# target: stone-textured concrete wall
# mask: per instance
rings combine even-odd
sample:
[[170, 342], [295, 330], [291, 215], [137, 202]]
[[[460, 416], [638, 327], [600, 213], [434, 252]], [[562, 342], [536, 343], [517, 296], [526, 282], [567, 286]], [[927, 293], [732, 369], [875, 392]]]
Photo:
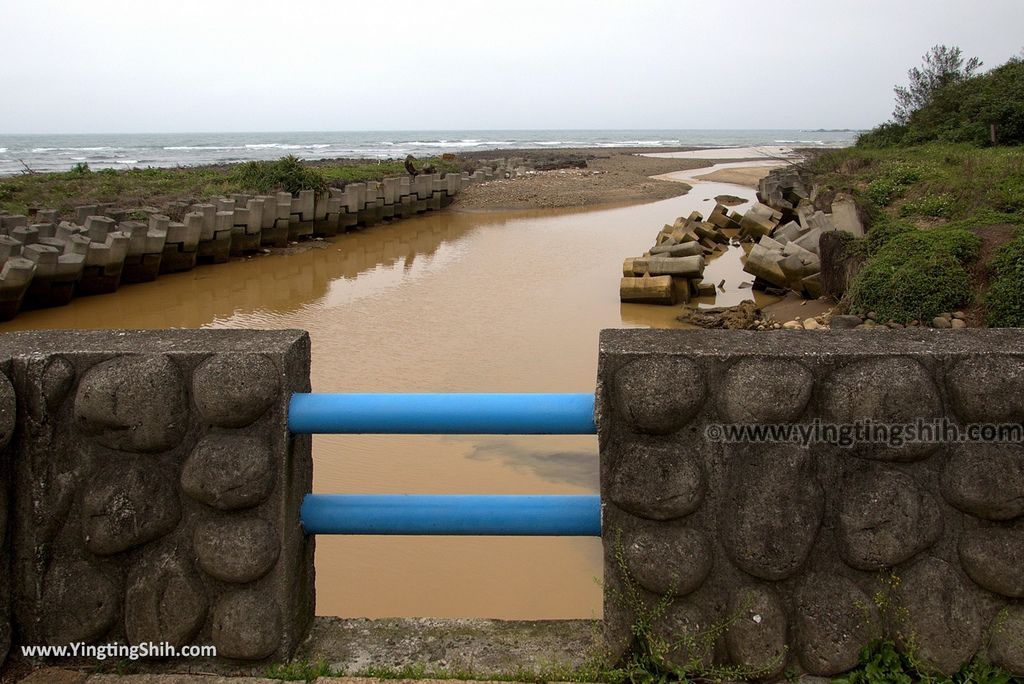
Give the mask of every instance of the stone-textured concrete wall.
[[769, 336], [745, 331], [623, 331], [602, 332], [597, 405], [604, 509], [605, 617], [608, 642], [617, 655], [629, 649], [635, 607], [620, 598], [628, 576], [648, 606], [670, 593], [676, 598], [649, 632], [667, 640], [725, 625], [712, 651], [676, 649], [666, 655], [677, 664], [695, 660], [765, 669], [776, 679], [787, 669], [829, 676], [856, 666], [860, 647], [879, 635], [915, 643], [915, 655], [937, 670], [950, 674], [980, 651], [1016, 674], [1024, 674], [1024, 447], [976, 443], [888, 448], [863, 444], [848, 449], [824, 444], [724, 444], [713, 440], [705, 427], [718, 423], [852, 422], [858, 419], [902, 423], [945, 417], [959, 423], [1020, 423], [1024, 417], [1024, 334], [1016, 330], [892, 331], [883, 336], [870, 331], [784, 332]]
[[[221, 657], [249, 660], [287, 657], [306, 633], [314, 611], [313, 542], [299, 527], [299, 505], [311, 488], [310, 437], [290, 435], [286, 427], [289, 393], [309, 390], [309, 339], [303, 331], [174, 331], [45, 331], [0, 335], [0, 446], [12, 436], [0, 459], [11, 482], [0, 590], [0, 646], [6, 645], [6, 611], [13, 605], [13, 639], [16, 644], [125, 641], [215, 644]], [[11, 422], [13, 401], [17, 402], [17, 421]]]
[[14, 430], [16, 415], [16, 400], [13, 386], [9, 379], [10, 361], [3, 358], [4, 352], [0, 350], [0, 666], [5, 661], [11, 641], [10, 608], [10, 580], [11, 576], [10, 535], [8, 531], [10, 518], [9, 513], [10, 489], [8, 446]]

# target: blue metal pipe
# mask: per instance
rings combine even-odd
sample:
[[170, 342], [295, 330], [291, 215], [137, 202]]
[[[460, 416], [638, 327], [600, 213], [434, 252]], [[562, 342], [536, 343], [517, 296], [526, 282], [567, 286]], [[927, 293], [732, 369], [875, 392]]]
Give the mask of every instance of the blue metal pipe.
[[592, 495], [403, 495], [309, 494], [304, 498], [300, 513], [302, 526], [307, 534], [390, 535], [488, 535], [511, 536], [601, 536], [600, 497]]
[[288, 420], [290, 432], [299, 434], [595, 434], [594, 411], [594, 396], [589, 394], [350, 394], [296, 393], [291, 397]]

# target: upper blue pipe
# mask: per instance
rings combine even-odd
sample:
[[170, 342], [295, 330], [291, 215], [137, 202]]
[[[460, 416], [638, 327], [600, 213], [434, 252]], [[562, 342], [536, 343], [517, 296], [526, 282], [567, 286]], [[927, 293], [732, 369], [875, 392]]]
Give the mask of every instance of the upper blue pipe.
[[434, 394], [397, 394], [354, 393], [350, 394], [294, 393], [290, 402], [288, 425], [292, 433], [303, 434], [596, 434], [593, 394], [578, 393], [522, 394], [470, 394], [462, 393]]

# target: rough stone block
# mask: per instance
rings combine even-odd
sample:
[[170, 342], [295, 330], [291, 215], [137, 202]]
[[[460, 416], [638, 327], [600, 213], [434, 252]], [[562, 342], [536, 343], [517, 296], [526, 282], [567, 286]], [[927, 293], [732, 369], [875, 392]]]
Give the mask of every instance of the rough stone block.
[[172, 330], [168, 331], [86, 331], [11, 333], [0, 336], [0, 515], [8, 515], [12, 539], [0, 539], [0, 563], [13, 562], [13, 571], [0, 573], [0, 653], [5, 651], [12, 627], [7, 617], [13, 597], [13, 633], [20, 644], [144, 641], [217, 645], [221, 657], [242, 660], [287, 659], [305, 635], [314, 613], [312, 543], [299, 526], [299, 505], [311, 488], [310, 439], [287, 430], [287, 407], [291, 392], [309, 390], [309, 339], [303, 331]]
[[[1019, 677], [1024, 671], [1019, 602], [1024, 596], [1024, 448], [1017, 443], [908, 441], [907, 427], [1021, 422], [1024, 390], [1024, 334], [1019, 330], [970, 330], [956, 336], [910, 328], [887, 333], [853, 330], [775, 332], [691, 330], [606, 330], [601, 333], [596, 410], [599, 437], [603, 523], [606, 646], [613, 655], [623, 656], [633, 645], [637, 606], [621, 599], [631, 585], [635, 601], [664, 608], [648, 633], [677, 642], [700, 627], [717, 635], [706, 651], [665, 654], [672, 662], [686, 659], [757, 670], [760, 678], [775, 682], [783, 671], [831, 677], [857, 666], [860, 649], [879, 636], [913, 644], [923, 668], [949, 676], [981, 651]], [[777, 431], [795, 425], [802, 430], [831, 425], [838, 431], [799, 443]], [[857, 425], [887, 426], [890, 439], [858, 437], [851, 431]], [[762, 435], [725, 439], [727, 426], [759, 427]]]

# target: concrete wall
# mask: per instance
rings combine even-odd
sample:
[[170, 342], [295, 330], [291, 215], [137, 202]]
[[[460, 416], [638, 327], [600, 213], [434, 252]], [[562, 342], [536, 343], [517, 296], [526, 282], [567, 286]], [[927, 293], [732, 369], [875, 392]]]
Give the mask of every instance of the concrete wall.
[[[690, 634], [689, 648], [666, 649], [667, 661], [690, 667], [733, 665], [771, 681], [790, 671], [832, 676], [856, 665], [861, 646], [880, 636], [911, 644], [920, 660], [948, 674], [979, 653], [1017, 674], [1024, 674], [1024, 446], [982, 443], [889, 447], [873, 444], [724, 443], [714, 437], [720, 424], [907, 423], [917, 419], [1020, 424], [1024, 418], [1024, 335], [1015, 330], [778, 332], [617, 330], [601, 333], [597, 399], [605, 557], [605, 628], [614, 657], [636, 646], [632, 629], [657, 605], [645, 635], [677, 644]], [[313, 542], [299, 527], [299, 506], [311, 486], [310, 438], [288, 433], [286, 418], [289, 393], [309, 390], [309, 339], [300, 331], [46, 331], [0, 335], [0, 660], [13, 645], [119, 641], [215, 644], [224, 659], [287, 659], [307, 632], [314, 613]]]
[[[861, 443], [849, 449], [825, 444], [722, 444], [708, 428], [716, 424], [874, 421], [900, 423], [946, 417], [957, 423], [1020, 423], [1024, 416], [1024, 336], [1017, 330], [907, 331], [780, 332], [615, 330], [602, 332], [597, 403], [604, 516], [605, 629], [614, 654], [626, 654], [634, 640], [629, 628], [667, 594], [673, 597], [666, 611], [653, 619], [648, 634], [680, 645], [665, 654], [671, 663], [733, 664], [775, 680], [787, 669], [831, 676], [857, 665], [859, 648], [878, 636], [913, 644], [917, 657], [936, 670], [950, 674], [979, 652], [1019, 675], [1024, 668], [1024, 447], [989, 443], [918, 445], [897, 449]], [[707, 649], [678, 640], [721, 627]]]
[[222, 657], [251, 660], [287, 658], [306, 633], [314, 612], [313, 542], [299, 527], [299, 505], [311, 486], [310, 437], [289, 435], [286, 422], [290, 392], [309, 390], [309, 338], [302, 331], [164, 331], [46, 331], [0, 335], [0, 532], [3, 568], [0, 574], [0, 656], [5, 656], [12, 631], [15, 644], [65, 644], [73, 642], [155, 642], [215, 644]]
[[[425, 174], [388, 178], [383, 181], [352, 182], [321, 195], [306, 189], [293, 196], [285, 191], [270, 195], [236, 194], [202, 203], [175, 201], [133, 212], [108, 204], [80, 206], [62, 217], [57, 210], [41, 209], [26, 217], [0, 210], [0, 322], [14, 317], [20, 310], [65, 305], [74, 297], [115, 292], [121, 284], [153, 281], [161, 274], [192, 270], [197, 264], [226, 262], [230, 257], [253, 253], [265, 247], [286, 247], [291, 242], [318, 237], [329, 237], [354, 228], [407, 217], [448, 206], [463, 188], [497, 178], [513, 177], [524, 170], [504, 166], [509, 160], [497, 160], [497, 167], [484, 166], [470, 174]], [[129, 219], [144, 216], [146, 221]]]

